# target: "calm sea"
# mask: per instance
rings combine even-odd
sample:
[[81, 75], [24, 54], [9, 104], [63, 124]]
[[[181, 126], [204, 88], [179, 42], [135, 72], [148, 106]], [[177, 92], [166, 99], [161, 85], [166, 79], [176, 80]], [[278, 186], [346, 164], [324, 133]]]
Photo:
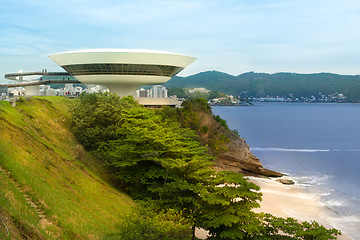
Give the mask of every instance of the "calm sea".
[[336, 213], [337, 217], [331, 220], [336, 226], [355, 239], [360, 239], [360, 104], [332, 104], [280, 103], [260, 103], [252, 107], [231, 107], [219, 106], [213, 107], [214, 114], [219, 115], [226, 120], [231, 129], [237, 129], [241, 136], [245, 138], [251, 150], [261, 161], [264, 167], [288, 174], [300, 185], [320, 197], [321, 203]]

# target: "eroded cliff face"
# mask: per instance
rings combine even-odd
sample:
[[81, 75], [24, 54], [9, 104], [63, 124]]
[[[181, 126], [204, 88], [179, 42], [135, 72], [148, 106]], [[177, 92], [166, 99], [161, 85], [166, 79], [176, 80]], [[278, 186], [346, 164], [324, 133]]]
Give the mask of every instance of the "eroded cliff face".
[[283, 174], [264, 168], [258, 158], [252, 154], [244, 138], [240, 137], [214, 119], [214, 116], [208, 113], [200, 112], [199, 115], [199, 119], [201, 123], [199, 134], [200, 140], [203, 145], [208, 145], [209, 151], [215, 158], [214, 160], [216, 164], [216, 169], [233, 171], [247, 175], [258, 176], [279, 177]]
[[253, 155], [249, 149], [249, 147], [246, 143], [244, 139], [237, 136], [230, 137], [230, 142], [226, 144], [227, 151], [225, 151], [216, 156], [215, 160], [216, 164], [216, 167], [222, 170], [229, 170], [233, 171], [247, 175], [254, 175], [256, 176], [261, 175], [271, 177], [281, 177], [283, 174], [267, 169], [263, 168], [262, 164], [257, 157]]

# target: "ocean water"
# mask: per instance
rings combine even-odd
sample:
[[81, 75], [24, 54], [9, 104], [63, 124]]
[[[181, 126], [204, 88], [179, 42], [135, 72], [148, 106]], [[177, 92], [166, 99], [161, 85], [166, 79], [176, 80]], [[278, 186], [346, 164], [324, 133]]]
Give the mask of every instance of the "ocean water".
[[213, 113], [225, 119], [231, 129], [237, 129], [241, 136], [245, 138], [252, 152], [259, 158], [264, 167], [285, 173], [295, 180], [297, 185], [302, 186], [305, 190], [317, 195], [323, 205], [335, 213], [333, 218], [329, 219], [332, 224], [354, 239], [360, 239], [360, 104], [317, 104], [295, 103], [260, 103], [252, 107], [213, 106]]

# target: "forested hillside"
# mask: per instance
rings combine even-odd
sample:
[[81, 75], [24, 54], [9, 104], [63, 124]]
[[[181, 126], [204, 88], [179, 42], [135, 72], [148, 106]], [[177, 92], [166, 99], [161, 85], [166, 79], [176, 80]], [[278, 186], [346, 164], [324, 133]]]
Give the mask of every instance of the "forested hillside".
[[179, 87], [186, 88], [203, 87], [211, 90], [244, 97], [264, 97], [269, 96], [290, 97], [309, 97], [313, 96], [317, 97], [321, 94], [328, 95], [335, 93], [341, 93], [345, 95], [347, 102], [360, 102], [360, 75], [350, 76], [352, 75], [342, 75], [327, 73], [306, 74], [288, 73], [277, 73], [273, 74], [248, 72], [237, 76], [233, 76], [225, 73], [214, 71], [208, 71], [185, 77], [174, 77], [164, 85], [169, 88]]
[[[269, 214], [258, 214], [251, 210], [259, 206], [261, 195], [259, 187], [249, 181], [240, 174], [233, 171], [215, 171], [213, 157], [220, 153], [229, 151], [225, 143], [232, 141], [222, 129], [214, 133], [210, 125], [204, 123], [197, 115], [206, 114], [214, 118], [205, 99], [196, 99], [184, 102], [181, 108], [173, 108], [167, 107], [157, 110], [150, 110], [138, 105], [131, 97], [121, 98], [114, 95], [103, 95], [88, 94], [81, 96], [80, 101], [74, 110], [74, 133], [82, 144], [93, 154], [104, 162], [112, 175], [118, 182], [119, 186], [136, 199], [147, 205], [151, 205], [153, 211], [158, 213], [173, 212], [180, 214], [183, 220], [192, 227], [192, 238], [193, 240], [196, 227], [208, 230], [211, 235], [208, 239], [307, 239], [308, 235], [316, 239], [335, 239], [338, 231], [334, 229], [327, 229], [314, 222], [310, 223], [299, 223], [293, 219], [278, 218]], [[152, 238], [144, 237], [144, 233], [148, 234], [148, 230], [140, 228], [136, 221], [131, 221], [123, 226], [124, 232], [119, 239], [186, 239], [191, 237], [180, 236], [178, 232], [172, 231], [172, 235], [165, 238], [155, 234]], [[220, 124], [215, 124], [216, 128], [229, 130], [225, 121], [217, 117]], [[127, 238], [129, 233], [138, 233], [137, 238]], [[209, 143], [208, 147], [200, 145], [202, 141]], [[182, 230], [181, 234], [187, 233]]]

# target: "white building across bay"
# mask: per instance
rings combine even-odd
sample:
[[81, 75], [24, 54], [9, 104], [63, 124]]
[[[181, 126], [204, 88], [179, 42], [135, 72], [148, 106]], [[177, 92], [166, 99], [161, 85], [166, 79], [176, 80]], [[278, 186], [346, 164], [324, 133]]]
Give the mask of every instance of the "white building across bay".
[[165, 86], [159, 85], [155, 85], [150, 89], [146, 89], [142, 88], [136, 91], [136, 97], [141, 98], [139, 97], [144, 97], [161, 98], [167, 98], [168, 96], [168, 91]]

